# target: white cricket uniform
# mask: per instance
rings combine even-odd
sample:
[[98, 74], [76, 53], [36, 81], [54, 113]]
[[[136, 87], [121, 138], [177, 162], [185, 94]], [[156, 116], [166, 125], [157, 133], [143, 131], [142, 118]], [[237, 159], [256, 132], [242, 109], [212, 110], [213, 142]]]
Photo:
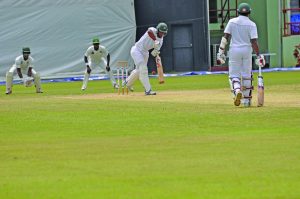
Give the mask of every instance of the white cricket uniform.
[[[95, 66], [99, 65], [99, 66], [104, 68], [101, 69], [105, 69], [106, 65], [107, 65], [106, 58], [108, 54], [108, 52], [104, 46], [99, 45], [99, 49], [97, 50], [95, 50], [93, 45], [89, 47], [85, 53], [85, 55], [88, 59], [88, 63], [90, 67], [95, 67]], [[92, 69], [94, 68], [90, 68]]]
[[227, 33], [231, 35], [231, 39], [229, 53], [229, 73], [230, 77], [251, 76], [252, 60], [252, 50], [251, 39], [257, 39], [258, 37], [256, 24], [249, 19], [249, 17], [243, 16], [241, 15], [237, 17], [230, 20], [225, 29], [223, 33]]
[[231, 39], [229, 51], [229, 76], [231, 83], [232, 88], [235, 92], [240, 89], [240, 78], [244, 79], [242, 80], [242, 86], [247, 89], [244, 91], [242, 91], [245, 98], [251, 98], [252, 76], [252, 48], [251, 39], [257, 39], [258, 37], [256, 24], [249, 19], [249, 17], [243, 16], [241, 15], [237, 17], [230, 20], [229, 21], [224, 31], [226, 33], [231, 35]]
[[[106, 58], [108, 54], [108, 52], [104, 46], [100, 45], [98, 50], [95, 50], [93, 45], [89, 47], [85, 53], [85, 55], [88, 59], [88, 64], [92, 70], [92, 72], [97, 69], [96, 68], [98, 65], [110, 78], [112, 84], [113, 86], [117, 83], [116, 82], [111, 69], [109, 72], [106, 70], [107, 62]], [[90, 75], [89, 75], [86, 70], [84, 77], [83, 85], [82, 89], [85, 89], [87, 86], [87, 82]]]
[[29, 67], [30, 68], [32, 68], [31, 73], [32, 71], [32, 77], [34, 78], [34, 82], [36, 87], [37, 92], [41, 92], [41, 86], [40, 75], [35, 71], [34, 66], [34, 59], [29, 55], [27, 60], [24, 60], [24, 58], [22, 54], [15, 59], [15, 63], [9, 70], [6, 75], [6, 88], [7, 92], [12, 90], [13, 75], [17, 68], [20, 68], [23, 76], [27, 76]]
[[34, 59], [30, 56], [29, 55], [27, 60], [24, 60], [23, 55], [21, 55], [19, 56], [15, 59], [15, 63], [9, 70], [9, 72], [13, 72], [12, 73], [18, 68], [20, 68], [23, 75], [27, 75], [28, 69], [31, 68], [32, 68], [32, 73], [34, 74], [37, 72], [33, 69], [34, 67]]
[[158, 31], [155, 27], [150, 27], [142, 37], [135, 44], [131, 49], [131, 52], [130, 52], [136, 66], [136, 69], [132, 71], [130, 75], [127, 79], [126, 82], [127, 82], [127, 86], [131, 87], [136, 80], [139, 79], [143, 85], [146, 92], [150, 91], [151, 90], [151, 86], [149, 80], [148, 73], [148, 69], [147, 65], [149, 56], [149, 50], [153, 49], [154, 47], [155, 41], [148, 35], [148, 31], [152, 31], [155, 35], [156, 39], [159, 43], [158, 49], [159, 51], [163, 43], [163, 37], [159, 38], [158, 35]]

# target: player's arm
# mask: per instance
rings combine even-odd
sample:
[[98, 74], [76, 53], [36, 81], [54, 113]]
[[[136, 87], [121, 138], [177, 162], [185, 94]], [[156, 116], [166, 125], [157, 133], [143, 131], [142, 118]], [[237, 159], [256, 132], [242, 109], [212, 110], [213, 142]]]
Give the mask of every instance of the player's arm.
[[256, 24], [253, 24], [253, 25], [250, 30], [250, 35], [252, 48], [256, 55], [256, 59], [255, 61], [256, 65], [258, 65], [260, 67], [264, 67], [265, 65], [265, 61], [264, 56], [260, 54], [259, 49], [258, 41], [257, 39], [258, 37]]
[[32, 76], [32, 67], [29, 67], [28, 69], [27, 76], [30, 77]]
[[148, 33], [147, 31], [149, 37], [154, 41], [156, 41], [156, 37], [152, 30], [150, 29], [148, 29]]
[[84, 61], [87, 66], [88, 64], [88, 57], [86, 56], [84, 56]]
[[256, 59], [255, 61], [256, 65], [258, 65], [260, 67], [264, 67], [265, 65], [265, 60], [263, 55], [260, 55], [258, 43], [256, 38], [252, 39], [251, 40], [252, 47], [256, 55]]
[[20, 78], [22, 79], [23, 77], [21, 70], [22, 69], [18, 67], [17, 69], [17, 73]]
[[91, 69], [88, 63], [88, 58], [85, 54], [84, 57], [84, 61], [87, 68], [87, 73], [91, 74], [89, 73], [91, 73]]
[[265, 65], [265, 60], [263, 55], [260, 55], [258, 43], [256, 37], [255, 39], [251, 39], [251, 41], [252, 47], [256, 55], [256, 59], [255, 61], [256, 65], [258, 65], [260, 67], [264, 67]]
[[226, 60], [225, 52], [226, 46], [227, 45], [229, 40], [230, 40], [231, 35], [229, 33], [225, 33], [221, 40], [219, 48], [217, 55], [217, 63], [220, 64], [224, 64]]
[[109, 73], [110, 69], [110, 55], [108, 52], [107, 57], [107, 64], [106, 69]]
[[27, 74], [28, 77], [31, 77], [32, 75], [32, 68], [34, 67], [33, 64], [34, 61], [33, 58], [29, 57], [30, 61], [29, 59], [29, 64]]
[[156, 37], [154, 33], [151, 29], [148, 29], [148, 33], [147, 31], [149, 37], [154, 41], [154, 45], [153, 48], [154, 48], [151, 53], [153, 57], [155, 57], [159, 55], [160, 53], [160, 49], [161, 45], [159, 41], [156, 40]]
[[251, 41], [252, 47], [254, 51], [257, 56], [261, 53], [259, 53], [259, 48], [258, 43], [256, 37], [255, 39], [251, 39]]
[[232, 36], [228, 33], [225, 33], [221, 40], [221, 42], [219, 48], [219, 52], [224, 53], [226, 48], [226, 46], [228, 43], [231, 37]]
[[154, 41], [154, 47], [153, 45], [154, 50], [159, 52], [160, 49], [162, 45], [157, 39], [152, 29], [148, 29], [148, 34], [150, 38]]

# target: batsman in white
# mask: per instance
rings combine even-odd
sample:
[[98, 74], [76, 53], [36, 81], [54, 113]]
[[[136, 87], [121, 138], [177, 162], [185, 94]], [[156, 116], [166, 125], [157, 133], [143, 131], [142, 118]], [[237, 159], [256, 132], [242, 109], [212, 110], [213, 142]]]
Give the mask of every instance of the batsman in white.
[[103, 70], [104, 70], [109, 77], [114, 88], [117, 89], [119, 86], [117, 84], [109, 65], [110, 63], [110, 55], [104, 46], [100, 45], [100, 41], [99, 38], [95, 37], [92, 41], [93, 45], [88, 48], [84, 56], [84, 61], [86, 65], [86, 72], [85, 72], [83, 81], [82, 90], [84, 90], [87, 88], [87, 84], [92, 70], [93, 69], [98, 66]]
[[[16, 70], [19, 77], [26, 87], [32, 86], [33, 80], [35, 85], [37, 94], [38, 93], [43, 93], [41, 87], [41, 81], [39, 73], [37, 73], [34, 69], [34, 60], [30, 55], [30, 49], [29, 47], [25, 47], [21, 50], [23, 55], [18, 56], [15, 60], [15, 63], [9, 70], [6, 74], [6, 94], [12, 94], [13, 78], [14, 73]], [[26, 74], [26, 76], [24, 75], [22, 74]]]
[[235, 18], [230, 19], [224, 31], [224, 35], [221, 41], [219, 50], [217, 54], [217, 63], [224, 64], [226, 60], [225, 52], [225, 48], [230, 38], [231, 38], [229, 52], [229, 79], [230, 87], [234, 97], [234, 105], [238, 106], [242, 103], [246, 107], [251, 106], [252, 93], [253, 87], [252, 83], [253, 79], [252, 72], [252, 51], [254, 50], [256, 54], [256, 63], [262, 67], [265, 65], [264, 56], [259, 53], [257, 28], [255, 23], [248, 18], [251, 12], [250, 4], [245, 3], [241, 3], [238, 7], [238, 12], [239, 16]]
[[131, 49], [131, 52], [130, 52], [136, 66], [136, 69], [134, 69], [124, 83], [126, 83], [127, 87], [132, 91], [132, 87], [135, 81], [138, 79], [140, 80], [145, 90], [145, 95], [156, 95], [156, 92], [151, 91], [151, 86], [149, 80], [148, 73], [148, 69], [147, 65], [149, 56], [149, 50], [153, 49], [151, 53], [153, 57], [155, 57], [160, 54], [160, 48], [162, 47], [163, 41], [164, 36], [167, 34], [168, 28], [166, 23], [162, 22], [158, 24], [156, 28], [152, 27], [148, 28], [147, 32], [140, 38]]

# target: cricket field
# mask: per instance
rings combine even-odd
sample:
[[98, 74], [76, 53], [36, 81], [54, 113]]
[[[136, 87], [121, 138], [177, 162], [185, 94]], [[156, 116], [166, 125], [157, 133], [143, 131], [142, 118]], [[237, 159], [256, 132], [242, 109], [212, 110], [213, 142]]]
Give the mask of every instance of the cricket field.
[[113, 90], [109, 81], [90, 81], [86, 91], [80, 91], [82, 82], [58, 83], [42, 83], [44, 94], [36, 94], [33, 87], [27, 88], [21, 85], [14, 85], [12, 95], [5, 96], [5, 86], [0, 86], [0, 199], [93, 199], [97, 198], [112, 199], [296, 199], [300, 197], [300, 72], [272, 72], [264, 74], [265, 88], [265, 107], [256, 107], [257, 73], [254, 77], [253, 107], [248, 108], [234, 107], [229, 88], [227, 75], [215, 75], [180, 77], [167, 77], [163, 85], [158, 84], [158, 79], [151, 78], [152, 89], [158, 92], [158, 96], [145, 96], [141, 85], [138, 81], [135, 86], [135, 92], [120, 96]]

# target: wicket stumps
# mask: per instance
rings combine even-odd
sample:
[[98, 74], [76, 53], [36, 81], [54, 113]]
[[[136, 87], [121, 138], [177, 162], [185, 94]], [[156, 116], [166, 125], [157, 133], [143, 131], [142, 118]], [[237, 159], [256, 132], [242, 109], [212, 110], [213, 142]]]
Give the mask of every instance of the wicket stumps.
[[128, 94], [128, 89], [125, 82], [128, 76], [128, 61], [118, 61], [116, 66], [117, 72], [117, 83], [119, 87], [118, 90], [118, 95], [120, 95], [121, 91], [122, 88], [122, 95], [126, 94], [125, 93], [125, 89], [126, 91], [127, 96]]

